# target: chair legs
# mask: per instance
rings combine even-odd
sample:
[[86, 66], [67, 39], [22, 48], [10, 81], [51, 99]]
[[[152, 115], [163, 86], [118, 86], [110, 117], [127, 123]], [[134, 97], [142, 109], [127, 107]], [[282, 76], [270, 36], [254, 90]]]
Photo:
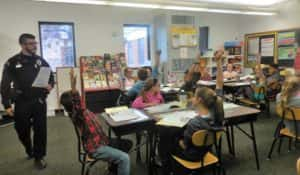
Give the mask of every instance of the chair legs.
[[290, 153], [291, 149], [292, 143], [292, 138], [289, 138], [289, 145], [288, 150]]
[[81, 175], [84, 175], [85, 169], [85, 165], [86, 164], [82, 163], [81, 171]]
[[272, 143], [270, 151], [268, 155], [268, 159], [271, 159], [271, 156], [274, 148], [277, 141], [277, 138], [274, 138], [273, 143]]
[[282, 141], [283, 138], [281, 136], [279, 139], [278, 152], [279, 155], [281, 151]]

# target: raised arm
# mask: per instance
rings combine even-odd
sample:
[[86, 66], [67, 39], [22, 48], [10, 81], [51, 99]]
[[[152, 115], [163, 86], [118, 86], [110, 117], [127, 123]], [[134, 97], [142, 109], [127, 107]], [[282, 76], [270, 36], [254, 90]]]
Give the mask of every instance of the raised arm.
[[71, 68], [70, 73], [69, 72], [70, 76], [71, 89], [72, 93], [76, 93], [77, 91], [76, 87], [77, 79], [76, 80], [77, 77], [74, 72], [73, 68]]
[[216, 90], [218, 91], [222, 91], [223, 89], [223, 78], [224, 80], [223, 75], [222, 64], [222, 60], [224, 53], [224, 51], [223, 50], [219, 50], [215, 52], [215, 56], [217, 67], [216, 83]]
[[260, 83], [264, 83], [265, 81], [265, 77], [262, 70], [261, 65], [261, 56], [259, 53], [256, 58], [256, 70], [257, 68], [256, 72], [257, 70], [256, 75], [259, 82]]

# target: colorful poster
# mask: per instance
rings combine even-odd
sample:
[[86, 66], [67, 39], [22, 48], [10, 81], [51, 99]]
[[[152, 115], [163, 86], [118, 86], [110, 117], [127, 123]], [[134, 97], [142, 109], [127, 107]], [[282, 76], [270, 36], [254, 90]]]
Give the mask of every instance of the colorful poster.
[[270, 57], [274, 56], [274, 38], [264, 38], [262, 39], [261, 40], [261, 56], [264, 57]]
[[278, 48], [278, 59], [281, 60], [295, 59], [296, 53], [296, 48], [294, 47], [282, 47]]
[[116, 88], [121, 88], [121, 79], [120, 75], [121, 71], [121, 65], [120, 60], [119, 62], [120, 57], [115, 57], [112, 59], [105, 59], [104, 61], [104, 58], [100, 56], [85, 56], [80, 58], [80, 65], [84, 89], [86, 91], [102, 90]]
[[282, 33], [278, 33], [278, 46], [291, 46], [295, 44], [296, 38], [295, 40], [296, 35], [295, 32], [280, 32]]
[[39, 25], [40, 36], [41, 48], [42, 57], [44, 57], [50, 65], [53, 71], [55, 72], [57, 67], [74, 67], [76, 58], [75, 55], [74, 32], [73, 34], [73, 30], [74, 31], [72, 23], [56, 23], [40, 22]]
[[198, 30], [194, 27], [182, 26], [178, 26], [174, 27], [171, 27], [171, 36], [172, 46], [173, 48], [188, 47], [196, 47], [198, 42], [197, 31]]

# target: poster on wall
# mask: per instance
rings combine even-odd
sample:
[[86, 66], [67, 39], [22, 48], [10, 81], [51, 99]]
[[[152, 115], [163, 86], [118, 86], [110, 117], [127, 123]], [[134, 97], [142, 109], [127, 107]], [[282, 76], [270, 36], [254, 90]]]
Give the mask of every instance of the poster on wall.
[[172, 27], [171, 28], [171, 38], [172, 46], [173, 48], [188, 47], [196, 47], [197, 45], [198, 38], [197, 37], [197, 30], [195, 27], [181, 26], [174, 26]]
[[248, 61], [255, 61], [256, 57], [259, 52], [259, 38], [257, 37], [255, 38], [249, 38], [248, 43], [248, 52], [247, 50], [248, 56]]
[[[113, 89], [117, 89], [121, 88], [121, 74], [120, 76], [121, 70], [120, 63], [119, 61], [120, 57], [114, 57], [111, 59], [104, 59], [103, 57], [99, 56], [84, 56], [80, 58], [80, 62], [81, 74], [85, 92], [86, 91], [100, 90]], [[119, 59], [114, 59], [117, 58]]]
[[75, 65], [76, 59], [75, 52], [74, 29], [74, 24], [72, 23], [47, 22], [46, 22], [39, 22], [40, 44], [42, 57], [46, 59], [46, 60], [50, 65], [53, 71], [55, 72], [57, 67], [74, 67]]
[[294, 47], [279, 47], [278, 50], [278, 59], [281, 60], [291, 60], [295, 58], [296, 54], [296, 48]]
[[296, 33], [294, 32], [282, 32], [278, 33], [278, 44], [279, 48], [281, 46], [293, 46], [295, 44], [296, 38]]
[[264, 57], [273, 57], [274, 55], [274, 48], [275, 44], [274, 41], [275, 41], [273, 37], [271, 38], [265, 38], [261, 39], [261, 56]]

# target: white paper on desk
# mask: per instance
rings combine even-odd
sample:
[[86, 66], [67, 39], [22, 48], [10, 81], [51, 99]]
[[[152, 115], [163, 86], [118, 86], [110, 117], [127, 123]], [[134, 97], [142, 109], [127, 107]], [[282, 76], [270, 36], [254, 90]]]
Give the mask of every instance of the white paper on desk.
[[40, 67], [40, 68], [39, 72], [32, 85], [32, 87], [36, 87], [43, 88], [48, 87], [49, 83], [49, 80], [51, 72], [51, 68], [47, 67]]
[[110, 115], [110, 116], [115, 122], [119, 122], [133, 120], [137, 120], [141, 118], [145, 119], [145, 115], [144, 115], [139, 111], [135, 109], [126, 109], [128, 110], [124, 110], [117, 112], [116, 112]]
[[240, 106], [233, 103], [225, 103], [224, 101], [223, 106], [224, 110], [228, 109], [226, 110], [236, 108]]
[[180, 128], [185, 126], [191, 119], [197, 116], [197, 113], [195, 111], [189, 110], [185, 110], [187, 111], [179, 111], [171, 112], [159, 115], [157, 116], [162, 119], [160, 121], [155, 124], [159, 125], [168, 126], [180, 127]]
[[172, 101], [174, 102], [164, 103], [166, 104], [161, 104], [159, 105], [146, 108], [144, 109], [148, 112], [152, 114], [159, 113], [167, 112], [171, 111], [170, 107], [173, 106], [179, 106], [179, 107], [181, 106], [180, 102], [176, 101]]

